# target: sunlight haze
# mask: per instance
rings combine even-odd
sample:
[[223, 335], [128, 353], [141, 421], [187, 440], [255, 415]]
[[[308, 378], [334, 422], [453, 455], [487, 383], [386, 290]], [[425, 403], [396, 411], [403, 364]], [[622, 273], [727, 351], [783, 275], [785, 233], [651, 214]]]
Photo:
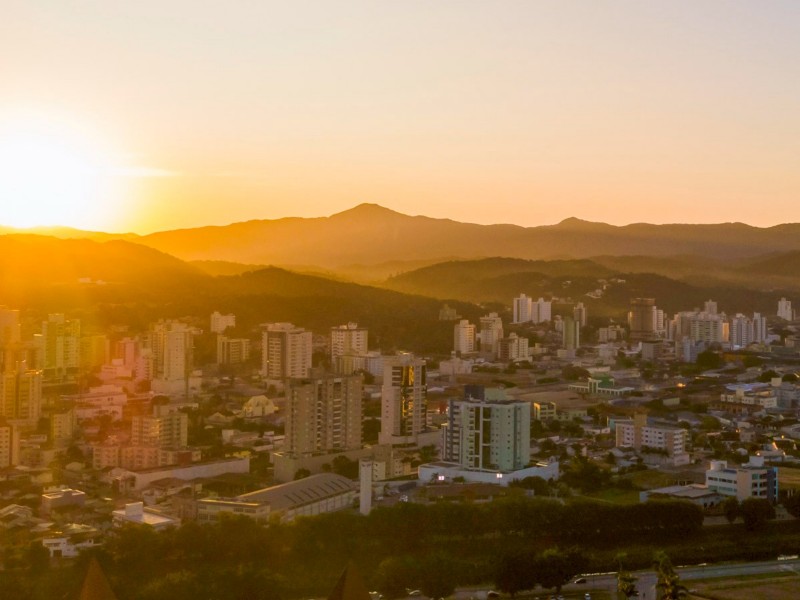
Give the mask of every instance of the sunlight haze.
[[[67, 183], [63, 202], [94, 207], [86, 215], [59, 207], [47, 187], [37, 184], [23, 215], [11, 206], [20, 201], [3, 186], [1, 225], [66, 224], [78, 227], [142, 232], [292, 216], [326, 216], [368, 201], [402, 212], [480, 223], [552, 224], [571, 216], [614, 224], [741, 221], [762, 226], [797, 220], [800, 81], [800, 5], [789, 2], [410, 2], [244, 2], [227, 5], [205, 2], [32, 2], [6, 1], [0, 33], [0, 121], [23, 109], [70, 117], [77, 130], [99, 131], [120, 155], [70, 159], [102, 161], [112, 172], [99, 197], [96, 182]], [[55, 138], [49, 148], [72, 143]]]

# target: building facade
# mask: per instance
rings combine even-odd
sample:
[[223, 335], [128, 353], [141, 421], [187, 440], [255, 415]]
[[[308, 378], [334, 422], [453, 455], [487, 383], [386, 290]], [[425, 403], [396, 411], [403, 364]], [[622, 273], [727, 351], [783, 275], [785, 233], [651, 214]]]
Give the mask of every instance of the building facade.
[[404, 443], [416, 443], [418, 436], [428, 430], [430, 425], [427, 407], [427, 382], [426, 361], [409, 354], [403, 354], [385, 358], [382, 391], [382, 419], [379, 439], [381, 444]]
[[275, 323], [267, 325], [262, 337], [262, 374], [269, 379], [302, 378], [308, 377], [312, 362], [312, 333], [289, 323]]
[[751, 457], [748, 463], [739, 467], [728, 467], [727, 461], [711, 461], [710, 467], [706, 472], [706, 484], [708, 488], [724, 496], [734, 496], [740, 500], [752, 497], [765, 499], [775, 503], [778, 498], [778, 472], [777, 467], [770, 467], [765, 465], [763, 457]]
[[283, 451], [295, 455], [300, 455], [357, 449], [361, 447], [362, 433], [362, 379], [360, 375], [342, 376], [320, 375], [316, 377], [312, 371], [312, 377], [305, 379], [290, 379], [287, 386], [286, 397], [285, 439]]
[[507, 400], [484, 400], [468, 397], [460, 400], [450, 400], [448, 408], [448, 417], [447, 426], [443, 428], [443, 460], [457, 462], [463, 467], [470, 469], [512, 471], [524, 468], [530, 461], [530, 426], [531, 418], [530, 403]]

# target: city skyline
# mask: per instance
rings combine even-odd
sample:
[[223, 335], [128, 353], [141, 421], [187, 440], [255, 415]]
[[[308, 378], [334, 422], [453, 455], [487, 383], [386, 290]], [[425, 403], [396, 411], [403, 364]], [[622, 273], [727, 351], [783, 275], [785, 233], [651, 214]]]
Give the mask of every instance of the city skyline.
[[364, 2], [242, 5], [231, 11], [177, 0], [150, 6], [119, 3], [9, 3], [6, 22], [15, 24], [0, 39], [3, 101], [0, 105], [0, 195], [11, 199], [0, 211], [0, 223], [11, 226], [55, 225], [139, 233], [261, 219], [326, 216], [371, 201], [399, 212], [480, 223], [553, 224], [571, 216], [610, 224], [741, 221], [761, 227], [791, 221], [800, 181], [794, 166], [800, 87], [790, 74], [798, 69], [800, 9], [792, 3], [686, 2], [647, 5], [633, 2], [564, 3], [370, 3]]

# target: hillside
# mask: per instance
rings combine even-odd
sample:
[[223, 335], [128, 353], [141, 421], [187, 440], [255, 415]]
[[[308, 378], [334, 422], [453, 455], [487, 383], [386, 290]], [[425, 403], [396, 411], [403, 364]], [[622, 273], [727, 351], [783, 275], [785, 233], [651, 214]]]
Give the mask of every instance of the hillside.
[[[671, 313], [700, 306], [707, 298], [715, 298], [720, 304], [720, 309], [732, 312], [751, 312], [755, 310], [770, 313], [774, 311], [775, 301], [784, 293], [777, 289], [759, 289], [706, 275], [702, 281], [669, 277], [656, 273], [615, 271], [592, 260], [527, 261], [507, 258], [495, 258], [472, 261], [450, 261], [401, 274], [387, 280], [384, 284], [389, 289], [439, 298], [454, 297], [475, 303], [496, 302], [510, 305], [512, 298], [524, 293], [534, 298], [554, 296], [568, 302], [584, 302], [589, 309], [589, 315], [624, 319], [631, 298], [640, 296], [655, 297], [659, 307]], [[681, 261], [665, 260], [660, 266], [663, 271], [683, 271], [676, 267]], [[645, 261], [656, 266], [659, 259]], [[691, 271], [699, 278], [699, 271]]]
[[[175, 258], [149, 248], [122, 241], [99, 242], [26, 235], [0, 236], [0, 304], [22, 309], [26, 319], [35, 325], [49, 312], [64, 312], [81, 319], [85, 331], [108, 331], [108, 327], [122, 325], [141, 332], [149, 323], [162, 318], [193, 318], [199, 327], [206, 328], [208, 316], [215, 310], [236, 313], [239, 331], [257, 334], [260, 324], [267, 322], [290, 321], [323, 334], [329, 327], [356, 320], [370, 329], [370, 345], [388, 350], [413, 348], [419, 352], [448, 353], [452, 342], [452, 323], [438, 321], [438, 311], [442, 303], [437, 300], [270, 267], [235, 275], [213, 276]], [[462, 302], [450, 301], [467, 318], [476, 319], [482, 311], [477, 306]]]
[[58, 239], [53, 237], [36, 235], [0, 235], [0, 288], [5, 294], [19, 287], [27, 287], [32, 285], [77, 283], [79, 279], [101, 280], [107, 283], [166, 284], [175, 281], [188, 284], [202, 277], [199, 270], [176, 258], [148, 247], [121, 240], [99, 242], [86, 239]]

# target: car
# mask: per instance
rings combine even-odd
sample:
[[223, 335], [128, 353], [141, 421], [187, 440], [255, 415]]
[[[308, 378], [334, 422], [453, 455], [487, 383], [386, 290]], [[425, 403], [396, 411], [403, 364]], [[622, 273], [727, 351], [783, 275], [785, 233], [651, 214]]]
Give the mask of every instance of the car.
[[495, 591], [488, 591], [486, 595], [487, 599], [495, 599], [500, 597], [499, 593]]
[[587, 592], [584, 596], [584, 600], [591, 600], [591, 594]]
[[580, 577], [576, 579], [575, 579], [573, 583], [576, 584], [585, 584], [587, 583], [587, 579], [584, 577]]
[[407, 590], [408, 596], [421, 596], [421, 591], [419, 590]]

